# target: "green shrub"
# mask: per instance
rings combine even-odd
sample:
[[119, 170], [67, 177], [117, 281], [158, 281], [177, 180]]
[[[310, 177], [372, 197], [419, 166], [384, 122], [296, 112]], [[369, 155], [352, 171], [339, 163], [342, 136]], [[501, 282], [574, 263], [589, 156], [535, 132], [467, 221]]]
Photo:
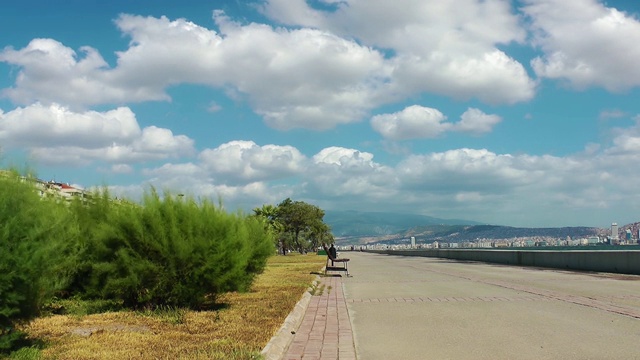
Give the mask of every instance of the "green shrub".
[[97, 201], [88, 207], [97, 206], [99, 211], [92, 209], [82, 216], [91, 216], [87, 222], [92, 226], [81, 231], [87, 235], [86, 244], [77, 247], [82, 250], [82, 263], [73, 283], [73, 288], [82, 290], [89, 297], [121, 300], [125, 306], [135, 308], [152, 308], [163, 306], [198, 308], [222, 292], [247, 289], [256, 274], [263, 270], [267, 259], [273, 252], [272, 240], [259, 222], [239, 214], [230, 214], [208, 201], [198, 201], [166, 194], [162, 198], [153, 190], [145, 194], [141, 205]]
[[[23, 344], [24, 335], [15, 330], [16, 325], [36, 317], [45, 303], [67, 306], [63, 299], [94, 299], [133, 308], [184, 307], [199, 308], [223, 292], [248, 289], [256, 275], [264, 269], [268, 257], [274, 253], [273, 240], [258, 219], [238, 213], [230, 214], [208, 200], [200, 201], [166, 194], [161, 198], [155, 190], [146, 193], [141, 204], [113, 200], [106, 190], [95, 193], [89, 201], [76, 201], [69, 203], [56, 197], [43, 197], [38, 194], [36, 181], [13, 172], [1, 172], [0, 177], [0, 354]], [[51, 302], [54, 294], [59, 299]]]
[[56, 277], [52, 275], [52, 270], [58, 261], [56, 249], [66, 236], [71, 236], [73, 232], [66, 207], [54, 200], [40, 197], [33, 181], [19, 176], [14, 172], [3, 172], [0, 176], [0, 351], [8, 351], [22, 335], [13, 329], [17, 323], [31, 319], [38, 315], [40, 307], [52, 294], [59, 284]]

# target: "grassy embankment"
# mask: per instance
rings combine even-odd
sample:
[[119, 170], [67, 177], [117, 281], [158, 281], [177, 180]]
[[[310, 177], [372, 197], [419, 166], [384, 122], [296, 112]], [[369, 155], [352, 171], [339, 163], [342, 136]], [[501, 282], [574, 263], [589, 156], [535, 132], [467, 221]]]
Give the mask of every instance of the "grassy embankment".
[[[314, 272], [318, 272], [323, 266], [325, 257], [312, 255], [290, 255], [271, 257], [264, 272], [258, 276], [249, 292], [224, 294], [219, 297], [215, 309], [200, 311], [177, 309], [156, 310], [152, 312], [116, 311], [81, 316], [82, 311], [78, 310], [67, 315], [53, 315], [40, 317], [31, 322], [25, 329], [31, 337], [46, 344], [42, 350], [26, 351], [17, 358], [32, 359], [227, 359], [259, 359], [261, 350], [280, 327], [289, 313], [315, 278]], [[77, 308], [82, 309], [86, 304], [79, 303]], [[74, 307], [67, 302], [64, 306], [68, 308]]]

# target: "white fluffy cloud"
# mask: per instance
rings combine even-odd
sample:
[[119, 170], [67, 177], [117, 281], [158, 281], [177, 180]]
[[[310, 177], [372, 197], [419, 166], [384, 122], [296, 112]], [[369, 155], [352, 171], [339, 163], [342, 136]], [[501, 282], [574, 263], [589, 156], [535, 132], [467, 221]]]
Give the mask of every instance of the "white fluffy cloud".
[[324, 201], [331, 202], [338, 204], [343, 201], [351, 201], [365, 197], [367, 202], [376, 201], [376, 199], [387, 199], [393, 196], [395, 189], [391, 168], [380, 164], [373, 161], [373, 154], [352, 149], [337, 147], [328, 147], [313, 156], [313, 164], [305, 174], [307, 182], [306, 192], [311, 193], [321, 193]]
[[464, 54], [458, 54], [444, 50], [436, 50], [427, 55], [409, 54], [394, 59], [395, 64], [393, 76], [395, 86], [403, 91], [439, 93], [460, 100], [467, 100], [475, 98], [487, 103], [494, 104], [505, 103], [509, 104], [531, 100], [535, 93], [536, 83], [530, 78], [522, 65], [499, 50], [492, 50], [472, 55]]
[[124, 107], [104, 112], [91, 111], [75, 112], [57, 104], [46, 106], [38, 103], [28, 106], [15, 109], [6, 113], [0, 112], [0, 139], [5, 146], [28, 149], [36, 160], [44, 164], [68, 164], [72, 166], [86, 165], [94, 161], [105, 161], [118, 164], [131, 163], [191, 155], [194, 153], [193, 140], [183, 135], [174, 135], [170, 130], [151, 126], [140, 129], [134, 113], [129, 108]]
[[186, 20], [122, 15], [115, 22], [121, 32], [132, 39], [129, 48], [119, 52], [116, 67], [110, 67], [97, 50], [89, 46], [81, 47], [78, 52], [53, 39], [35, 39], [22, 49], [6, 48], [0, 52], [0, 60], [20, 69], [14, 86], [3, 90], [3, 94], [16, 103], [26, 105], [39, 101], [44, 104], [59, 103], [74, 107], [144, 101], [170, 100], [165, 90], [172, 85], [195, 83], [226, 89], [245, 98], [270, 126], [283, 130], [302, 128], [323, 130], [360, 120], [380, 103], [422, 92], [433, 92], [460, 99], [476, 98], [489, 103], [512, 103], [529, 100], [534, 96], [536, 85], [522, 65], [498, 47], [512, 43], [524, 43], [527, 33], [515, 10], [522, 10], [530, 18], [534, 42], [545, 53], [531, 62], [538, 76], [566, 79], [579, 88], [598, 84], [612, 90], [623, 90], [640, 84], [640, 50], [631, 45], [640, 41], [640, 23], [636, 18], [591, 0], [569, 2], [557, 0], [527, 0], [521, 9], [515, 9], [506, 1], [451, 0], [435, 2], [404, 0], [391, 4], [383, 0], [364, 2], [349, 0], [333, 2], [335, 11], [314, 10], [305, 0], [269, 0], [262, 5], [263, 12], [277, 21], [303, 28], [289, 29], [254, 23], [244, 25], [234, 22], [218, 10], [213, 17], [220, 31], [208, 29]]
[[410, 139], [433, 138], [437, 137], [448, 131], [453, 131], [466, 132], [476, 134], [483, 134], [491, 131], [495, 125], [501, 121], [500, 116], [487, 114], [476, 108], [469, 108], [461, 115], [461, 119], [456, 123], [446, 122], [447, 117], [436, 109], [415, 105], [408, 107], [397, 113], [376, 115], [371, 120], [372, 128], [386, 138], [393, 140], [405, 140]]
[[526, 172], [514, 166], [514, 157], [508, 154], [498, 155], [484, 149], [459, 149], [425, 155], [412, 155], [397, 165], [397, 170], [403, 181], [403, 186], [416, 191], [457, 191], [457, 189], [465, 189], [469, 191], [495, 191], [502, 192], [506, 187], [499, 184], [508, 184], [514, 181], [523, 181], [529, 177], [523, 176]]
[[38, 101], [46, 104], [53, 103], [60, 103], [75, 107], [84, 107], [92, 105], [108, 103], [118, 103], [154, 100], [169, 100], [162, 87], [139, 84], [128, 88], [126, 83], [120, 83], [113, 77], [108, 65], [96, 49], [86, 46], [80, 49], [81, 55], [77, 54], [74, 50], [53, 39], [34, 39], [25, 48], [18, 50], [8, 47], [0, 52], [0, 61], [14, 65], [20, 68], [14, 87], [2, 90], [2, 94], [18, 104], [28, 104]]
[[386, 68], [381, 54], [371, 48], [360, 46], [355, 42], [338, 37], [328, 32], [305, 28], [297, 30], [275, 29], [265, 25], [252, 24], [241, 26], [220, 15], [216, 20], [225, 36], [224, 51], [226, 63], [235, 65], [225, 70], [229, 77], [228, 81], [240, 92], [248, 95], [257, 113], [261, 114], [269, 126], [284, 130], [300, 127], [316, 129], [327, 129], [335, 126], [360, 120], [369, 109], [381, 98], [380, 81], [384, 80]]
[[203, 166], [219, 181], [224, 183], [231, 182], [254, 182], [279, 179], [298, 174], [304, 169], [306, 159], [295, 147], [271, 145], [259, 146], [252, 141], [234, 141], [220, 145], [214, 149], [207, 149], [201, 152], [199, 156]]
[[392, 83], [397, 93], [408, 94], [425, 91], [438, 93], [461, 99], [477, 98], [488, 103], [512, 103], [529, 100], [534, 96], [536, 84], [528, 75], [522, 64], [501, 51], [497, 46], [514, 42], [523, 43], [527, 35], [509, 2], [498, 0], [483, 1], [471, 0], [447, 0], [432, 2], [417, 0], [403, 0], [392, 2], [381, 0], [362, 1], [348, 0], [338, 2], [336, 11], [322, 11], [311, 8], [305, 0], [270, 0], [262, 7], [265, 14], [283, 23], [325, 29], [343, 35], [360, 39], [364, 44], [378, 48], [392, 50], [396, 55], [388, 60], [393, 68]]
[[[234, 141], [222, 145], [215, 149], [207, 149], [200, 154], [200, 163], [166, 164], [160, 167], [145, 170], [143, 174], [151, 178], [150, 182], [161, 188], [184, 189], [185, 192], [194, 192], [202, 196], [220, 197], [226, 202], [251, 208], [267, 203], [275, 204], [288, 197], [326, 204], [356, 199], [364, 196], [370, 201], [377, 199], [392, 199], [395, 191], [392, 169], [374, 162], [372, 154], [352, 149], [337, 147], [324, 148], [310, 159], [303, 157], [297, 149], [287, 146], [266, 145], [260, 146], [250, 141]], [[298, 177], [303, 180], [297, 185], [277, 185], [281, 181], [286, 181]]]
[[[168, 164], [145, 172], [155, 184], [168, 184], [175, 189], [186, 189], [205, 196], [222, 196], [226, 203], [243, 204], [250, 208], [266, 203], [277, 203], [288, 196], [309, 201], [327, 209], [353, 209], [365, 211], [392, 211], [416, 213], [424, 212], [450, 218], [466, 218], [493, 223], [525, 226], [532, 220], [526, 217], [534, 207], [546, 224], [564, 226], [569, 221], [577, 225], [586, 225], [604, 216], [620, 201], [633, 202], [640, 201], [640, 196], [635, 195], [637, 172], [632, 164], [640, 155], [640, 123], [615, 133], [612, 147], [563, 157], [546, 155], [498, 154], [488, 150], [464, 148], [438, 152], [408, 155], [394, 165], [386, 165], [376, 162], [373, 154], [355, 149], [331, 146], [323, 149], [307, 160], [297, 149], [288, 146], [258, 145], [250, 141], [235, 141], [201, 152], [200, 163]], [[292, 182], [297, 185], [282, 186], [282, 182]], [[576, 219], [566, 215], [575, 213]]]
[[361, 152], [357, 150], [338, 147], [330, 147], [322, 150], [317, 154], [313, 156], [313, 161], [317, 164], [325, 164], [341, 166], [358, 167], [373, 167], [374, 163], [372, 162], [373, 156], [371, 153]]
[[[380, 144], [363, 138], [346, 139], [359, 125], [343, 126], [323, 138], [299, 129], [326, 130], [368, 119], [385, 143], [402, 148], [401, 140], [438, 138], [455, 131], [479, 136], [494, 130], [503, 117], [481, 111], [482, 103], [511, 104], [533, 100], [538, 83], [515, 56], [537, 51], [530, 68], [540, 78], [561, 79], [580, 89], [597, 85], [616, 92], [640, 86], [639, 19], [592, 0], [523, 0], [517, 9], [505, 0], [395, 0], [323, 0], [322, 10], [306, 0], [268, 0], [260, 5], [264, 14], [283, 25], [235, 22], [220, 11], [214, 12], [215, 30], [182, 19], [121, 15], [114, 21], [120, 33], [131, 40], [110, 65], [94, 47], [73, 48], [54, 39], [34, 39], [22, 48], [1, 48], [0, 61], [11, 66], [13, 81], [0, 95], [20, 107], [0, 114], [0, 146], [26, 150], [41, 163], [77, 166], [98, 164], [101, 173], [139, 175], [152, 185], [197, 195], [217, 197], [244, 209], [292, 197], [333, 209], [384, 210], [421, 213], [515, 225], [526, 224], [531, 207], [541, 216], [536, 223], [556, 224], [576, 212], [572, 222], [599, 220], [621, 201], [639, 212], [635, 164], [640, 156], [640, 124], [601, 134], [611, 142], [586, 146], [584, 153], [559, 156], [497, 153], [484, 144], [446, 150], [446, 139], [413, 142], [425, 147], [421, 153], [376, 154]], [[226, 93], [236, 104], [215, 97], [203, 99], [201, 110], [210, 118], [220, 119], [207, 128], [213, 135], [197, 150], [193, 139], [153, 124], [156, 119], [145, 117], [146, 126], [140, 126], [133, 111], [125, 104], [153, 101], [172, 101], [173, 86], [192, 84], [216, 89], [215, 96]], [[291, 130], [292, 137], [279, 133], [284, 145], [258, 144], [249, 137], [267, 138], [271, 135], [236, 128], [225, 134], [233, 105], [243, 109], [246, 104], [274, 130]], [[438, 101], [443, 97], [452, 98], [446, 114], [435, 108], [416, 105], [370, 117], [384, 105], [416, 101]], [[621, 102], [600, 113], [600, 118], [627, 121], [633, 110]], [[205, 118], [184, 113], [193, 130]], [[142, 185], [114, 187], [124, 192], [139, 192]], [[515, 106], [496, 110], [508, 118]], [[541, 117], [532, 103], [532, 118]], [[468, 104], [457, 101], [474, 99]]]
[[401, 140], [419, 138], [434, 138], [451, 129], [452, 125], [446, 122], [447, 117], [438, 110], [431, 108], [414, 105], [406, 108], [399, 112], [391, 114], [376, 115], [371, 120], [371, 124], [374, 130], [386, 138], [394, 140]]
[[497, 124], [502, 120], [500, 116], [491, 114], [486, 114], [480, 110], [475, 108], [470, 108], [462, 114], [459, 122], [455, 124], [455, 130], [465, 132], [476, 134], [481, 134], [490, 132], [496, 124]]
[[100, 113], [96, 111], [74, 112], [58, 104], [53, 104], [46, 106], [38, 103], [29, 106], [17, 108], [5, 114], [0, 113], [0, 140], [6, 144], [20, 146], [76, 146], [88, 148], [98, 148], [108, 146], [114, 142], [127, 143], [140, 136], [141, 132], [134, 113], [128, 108], [124, 107]]
[[143, 129], [141, 136], [133, 141], [131, 145], [132, 149], [138, 153], [144, 154], [165, 156], [169, 154], [178, 156], [189, 155], [193, 155], [193, 140], [184, 135], [174, 135], [171, 130], [154, 126], [150, 126]]
[[309, 29], [290, 30], [252, 23], [244, 26], [233, 22], [220, 12], [216, 12], [215, 18], [221, 34], [181, 19], [171, 21], [165, 17], [159, 18], [123, 15], [117, 19], [116, 24], [122, 32], [131, 38], [130, 48], [117, 53], [117, 66], [111, 69], [97, 51], [89, 47], [81, 47], [81, 55], [57, 41], [50, 39], [35, 39], [22, 49], [7, 48], [0, 52], [0, 60], [19, 67], [20, 71], [14, 87], [4, 90], [4, 94], [17, 103], [26, 104], [36, 101], [46, 103], [57, 102], [80, 107], [102, 104], [159, 100], [170, 100], [165, 91], [169, 86], [184, 83], [197, 83], [219, 88], [227, 88], [245, 97], [254, 109], [272, 127], [283, 130], [295, 128], [328, 129], [337, 125], [358, 121], [382, 98], [383, 83], [388, 69], [381, 54], [377, 51], [324, 31]]
[[[174, 84], [193, 83], [227, 89], [245, 99], [269, 126], [282, 130], [301, 128], [324, 130], [360, 120], [374, 107], [394, 99], [425, 91], [439, 93], [463, 99], [476, 98], [493, 103], [511, 103], [531, 99], [535, 85], [520, 64], [495, 47], [499, 44], [523, 40], [523, 33], [509, 7], [498, 1], [477, 2], [468, 0], [465, 6], [446, 2], [441, 5], [410, 3], [385, 10], [385, 5], [361, 7], [359, 2], [342, 7], [334, 14], [323, 13], [318, 28], [288, 29], [253, 23], [242, 25], [234, 22], [218, 11], [214, 16], [219, 32], [202, 27], [186, 20], [122, 15], [115, 21], [120, 31], [131, 39], [129, 48], [117, 53], [117, 66], [110, 67], [96, 49], [87, 46], [80, 48], [80, 54], [54, 39], [35, 39], [22, 49], [6, 48], [0, 52], [0, 60], [18, 67], [19, 71], [14, 86], [2, 92], [17, 104], [44, 103], [62, 103], [77, 108], [101, 104], [120, 104], [126, 102], [169, 100], [166, 89]], [[350, 22], [364, 14], [367, 19], [385, 18], [383, 22]], [[398, 55], [385, 59], [385, 49], [391, 49]], [[441, 16], [443, 11], [456, 11], [459, 16]], [[362, 39], [366, 46], [351, 40], [351, 36]], [[478, 20], [478, 16], [490, 16], [492, 21]], [[369, 26], [375, 23], [376, 32]], [[417, 11], [406, 11], [414, 6]]]
[[401, 0], [391, 3], [384, 0], [370, 0], [366, 1], [348, 0], [334, 2], [337, 8], [333, 11], [324, 11], [313, 9], [306, 0], [267, 0], [262, 7], [262, 11], [271, 18], [286, 24], [329, 29], [334, 32], [357, 37], [368, 43], [385, 48], [391, 48], [407, 51], [418, 48], [420, 52], [438, 47], [443, 40], [453, 41], [448, 46], [454, 47], [463, 45], [476, 46], [491, 46], [497, 43], [504, 44], [514, 41], [523, 42], [527, 33], [519, 26], [519, 19], [514, 13], [509, 2], [498, 0], [479, 1], [475, 0], [444, 0], [436, 2], [427, 2], [419, 0]]
[[602, 4], [595, 0], [566, 1], [560, 0], [527, 0], [523, 10], [531, 19], [534, 37], [534, 44], [540, 47], [545, 54], [532, 60], [532, 65], [536, 73], [541, 77], [565, 80], [573, 86], [580, 89], [592, 86], [601, 86], [611, 91], [622, 91], [640, 85], [640, 49], [637, 45], [640, 41], [640, 22], [638, 18]]

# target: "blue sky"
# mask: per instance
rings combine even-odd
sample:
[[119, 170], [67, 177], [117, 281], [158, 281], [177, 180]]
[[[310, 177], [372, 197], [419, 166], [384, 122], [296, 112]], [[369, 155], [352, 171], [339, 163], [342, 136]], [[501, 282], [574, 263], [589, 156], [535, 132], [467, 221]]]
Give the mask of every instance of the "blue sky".
[[264, 204], [276, 204], [288, 197], [309, 202], [328, 210], [392, 211], [527, 227], [602, 226], [640, 221], [640, 100], [640, 3], [636, 1], [558, 0], [439, 0], [387, 0], [139, 1], [21, 1], [3, 3], [0, 17], [0, 155], [3, 166], [30, 166], [42, 180], [55, 180], [86, 188], [108, 185], [115, 194], [136, 198], [149, 186], [203, 198], [221, 199], [227, 209], [248, 211]]

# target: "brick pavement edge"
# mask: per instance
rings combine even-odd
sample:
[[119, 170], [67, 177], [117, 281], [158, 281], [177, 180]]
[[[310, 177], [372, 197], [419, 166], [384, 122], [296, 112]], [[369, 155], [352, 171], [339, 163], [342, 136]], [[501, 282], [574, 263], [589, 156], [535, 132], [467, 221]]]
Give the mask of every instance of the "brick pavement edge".
[[[283, 324], [273, 337], [270, 340], [261, 352], [261, 354], [265, 360], [278, 360], [282, 359], [289, 346], [293, 340], [296, 331], [299, 327], [304, 317], [312, 296], [311, 293], [312, 287], [309, 287], [304, 293], [290, 314], [288, 315]], [[318, 276], [312, 285], [317, 286], [319, 282], [319, 278]]]

